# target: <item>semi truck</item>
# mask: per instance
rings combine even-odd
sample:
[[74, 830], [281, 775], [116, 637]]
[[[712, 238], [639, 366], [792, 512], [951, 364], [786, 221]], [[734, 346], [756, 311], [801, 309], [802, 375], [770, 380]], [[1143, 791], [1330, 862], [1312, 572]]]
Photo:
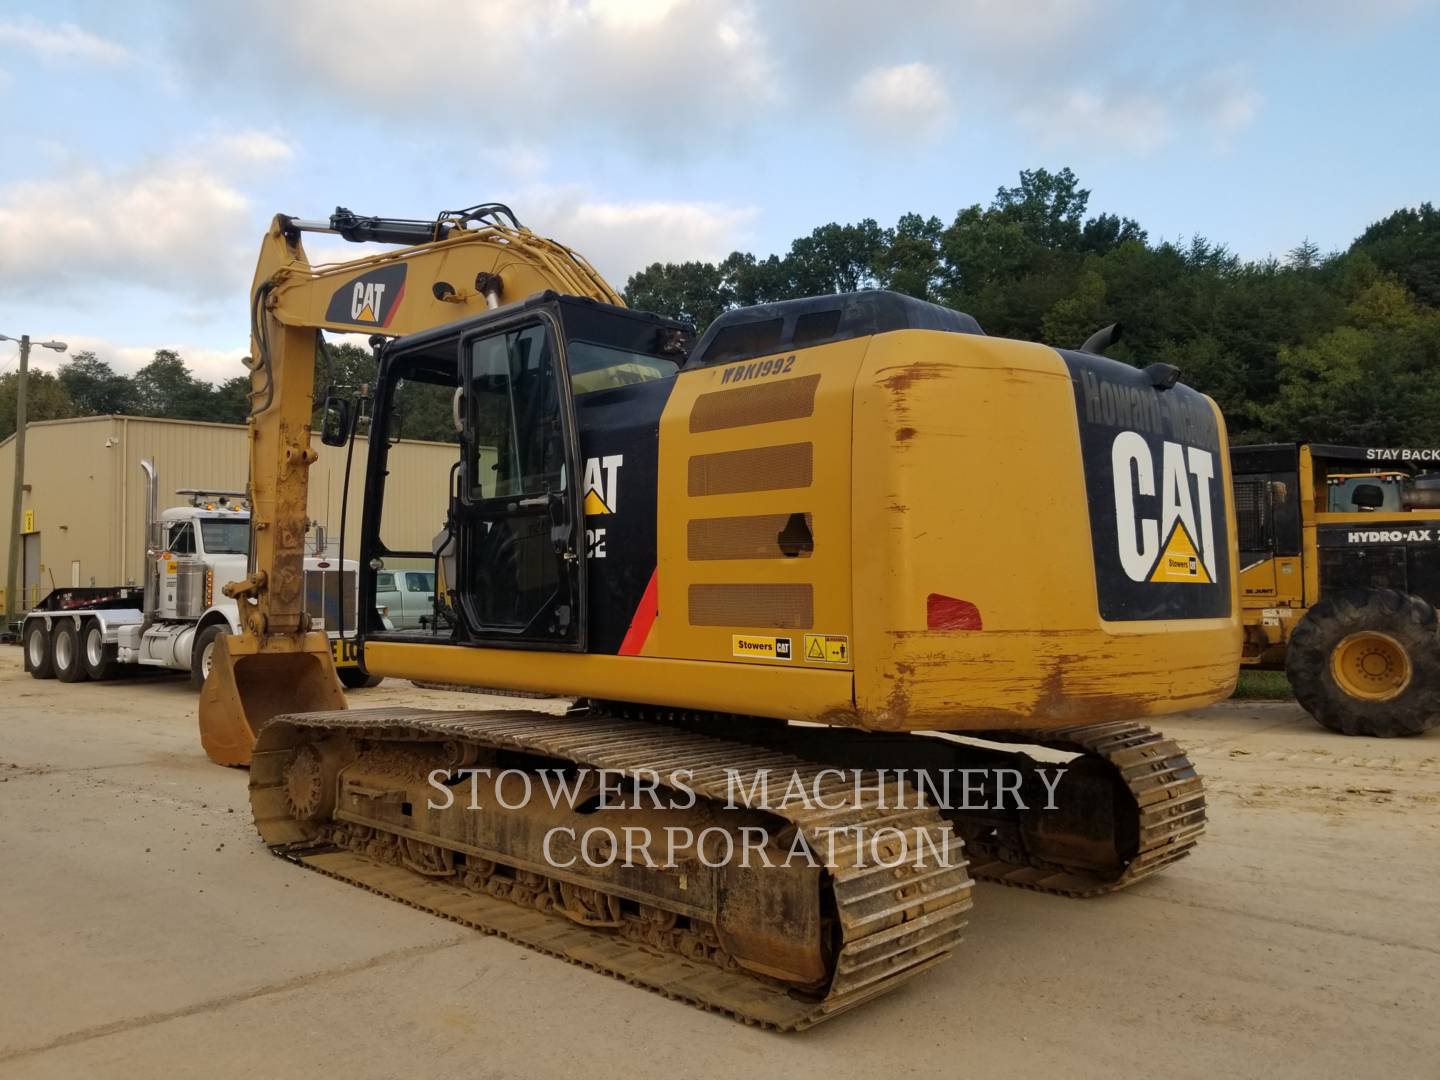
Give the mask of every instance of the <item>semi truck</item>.
[[[25, 669], [36, 679], [55, 678], [65, 682], [108, 679], [129, 670], [162, 669], [186, 672], [197, 690], [209, 674], [218, 638], [241, 632], [239, 603], [224, 594], [223, 586], [247, 576], [250, 547], [250, 508], [244, 492], [180, 489], [185, 505], [159, 510], [159, 476], [152, 460], [140, 461], [146, 484], [146, 540], [142, 584], [56, 588], [26, 614], [21, 629]], [[355, 646], [357, 562], [333, 557], [322, 526], [311, 529], [304, 564], [305, 609], [312, 628], [327, 631], [339, 680], [350, 689], [378, 684], [363, 670]]]

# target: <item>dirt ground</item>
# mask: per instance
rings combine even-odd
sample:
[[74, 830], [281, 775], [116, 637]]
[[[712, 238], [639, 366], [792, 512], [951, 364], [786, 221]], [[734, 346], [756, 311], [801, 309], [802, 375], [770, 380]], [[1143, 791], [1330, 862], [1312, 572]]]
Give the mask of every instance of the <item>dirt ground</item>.
[[[878, 1002], [799, 1036], [747, 1028], [290, 866], [265, 853], [248, 820], [244, 772], [210, 766], [197, 744], [194, 694], [175, 679], [67, 686], [22, 675], [17, 648], [0, 651], [0, 1077], [231, 1075], [236, 1076], [690, 1077], [760, 1075], [1110, 1077], [1438, 1075], [1440, 1028], [1434, 1021], [1440, 957], [1440, 730], [1411, 741], [1348, 739], [1323, 731], [1291, 704], [1232, 702], [1159, 725], [1189, 748], [1207, 781], [1212, 825], [1199, 851], [1167, 872], [1121, 895], [1079, 902], [981, 884], [964, 945], [953, 961]], [[456, 696], [390, 682], [353, 699], [455, 707]]]

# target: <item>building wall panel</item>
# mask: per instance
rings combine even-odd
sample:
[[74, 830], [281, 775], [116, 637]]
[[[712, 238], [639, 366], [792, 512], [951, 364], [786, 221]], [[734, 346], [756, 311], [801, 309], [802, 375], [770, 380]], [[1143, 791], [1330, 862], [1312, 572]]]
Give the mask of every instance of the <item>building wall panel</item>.
[[[248, 437], [244, 426], [124, 417], [94, 417], [32, 423], [27, 430], [25, 509], [32, 511], [41, 546], [41, 595], [51, 586], [72, 583], [72, 562], [78, 562], [80, 583], [106, 585], [138, 580], [144, 548], [145, 491], [139, 460], [153, 457], [160, 476], [160, 509], [185, 503], [175, 490], [189, 488], [244, 491], [248, 472]], [[459, 453], [456, 445], [405, 440], [392, 450], [386, 529], [387, 539], [417, 549], [427, 549], [443, 521], [449, 472]], [[310, 517], [325, 526], [333, 546], [339, 538], [345, 449], [322, 446], [317, 438], [312, 442], [320, 456], [310, 473]], [[368, 446], [357, 439], [351, 476], [347, 556], [356, 557]], [[0, 502], [0, 568], [9, 551], [9, 495], [13, 466], [13, 437], [0, 444], [0, 489], [7, 497]]]

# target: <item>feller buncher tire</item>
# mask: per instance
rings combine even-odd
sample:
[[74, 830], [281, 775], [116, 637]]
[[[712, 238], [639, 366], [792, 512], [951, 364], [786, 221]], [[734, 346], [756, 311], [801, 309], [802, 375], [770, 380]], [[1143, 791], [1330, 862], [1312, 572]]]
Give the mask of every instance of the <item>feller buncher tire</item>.
[[1435, 609], [1425, 601], [1392, 589], [1350, 590], [1321, 600], [1306, 614], [1293, 633], [1287, 652], [1286, 675], [1299, 703], [1323, 726], [1345, 735], [1390, 737], [1420, 734], [1440, 724], [1440, 640]]

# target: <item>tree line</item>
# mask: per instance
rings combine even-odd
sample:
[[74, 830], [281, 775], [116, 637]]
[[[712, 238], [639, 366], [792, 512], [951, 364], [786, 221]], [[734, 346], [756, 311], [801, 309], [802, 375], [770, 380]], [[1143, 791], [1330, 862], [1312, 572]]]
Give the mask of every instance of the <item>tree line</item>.
[[1109, 322], [1123, 325], [1123, 339], [1106, 355], [1138, 365], [1160, 360], [1178, 366], [1185, 381], [1215, 398], [1225, 413], [1233, 442], [1315, 439], [1338, 443], [1440, 445], [1440, 213], [1430, 204], [1397, 211], [1366, 229], [1345, 251], [1325, 253], [1306, 240], [1281, 259], [1244, 260], [1227, 246], [1201, 237], [1154, 241], [1135, 219], [1108, 213], [1087, 215], [1090, 194], [1070, 169], [1021, 171], [1018, 186], [1000, 188], [990, 204], [965, 207], [950, 221], [909, 213], [888, 229], [871, 220], [820, 226], [769, 258], [737, 251], [720, 262], [656, 263], [629, 278], [624, 297], [633, 306], [705, 324], [730, 307], [864, 288], [886, 288], [969, 312], [989, 334], [1074, 347]]
[[[867, 288], [891, 289], [968, 312], [991, 334], [1075, 347], [1102, 325], [1119, 321], [1124, 336], [1108, 355], [1138, 365], [1160, 360], [1178, 366], [1185, 381], [1214, 397], [1225, 411], [1233, 442], [1306, 439], [1374, 445], [1440, 445], [1440, 213], [1429, 203], [1396, 211], [1368, 228], [1345, 251], [1323, 252], [1307, 240], [1281, 258], [1243, 259], [1227, 246], [1202, 237], [1153, 240], [1135, 219], [1111, 213], [1088, 214], [1090, 194], [1069, 168], [1021, 171], [1017, 186], [1000, 188], [989, 204], [962, 207], [950, 222], [909, 212], [888, 228], [873, 219], [823, 225], [792, 242], [785, 253], [762, 257], [738, 251], [718, 262], [655, 263], [630, 277], [623, 292], [629, 306], [691, 321], [701, 328], [732, 307]], [[151, 362], [127, 377], [91, 352], [76, 353], [53, 374], [31, 371], [28, 413], [33, 420], [111, 413], [244, 423], [250, 377], [242, 373], [217, 385], [193, 377], [176, 351], [159, 349]], [[402, 409], [404, 438], [453, 440], [447, 395], [417, 386]], [[328, 385], [353, 388], [374, 380], [374, 359], [367, 350], [339, 343], [318, 357], [317, 396]], [[16, 373], [0, 375], [0, 439], [14, 431]]]
[[[80, 351], [63, 361], [55, 373], [31, 369], [27, 376], [27, 417], [30, 421], [113, 414], [244, 424], [249, 412], [248, 397], [250, 382], [248, 374], [237, 375], [216, 385], [193, 376], [176, 350], [159, 349], [151, 361], [132, 375], [121, 374], [91, 351]], [[0, 440], [14, 433], [16, 420], [17, 371], [9, 371], [0, 377]]]
[[[250, 375], [241, 373], [215, 385], [192, 374], [177, 351], [160, 348], [150, 362], [131, 375], [121, 374], [91, 351], [81, 351], [62, 361], [55, 373], [31, 369], [28, 374], [27, 415], [29, 422], [112, 414], [238, 424], [246, 423], [249, 413]], [[416, 383], [399, 393], [400, 437], [436, 441], [455, 441], [447, 392]], [[372, 352], [348, 343], [329, 344], [317, 360], [314, 426], [318, 429], [325, 390], [332, 385], [347, 394], [375, 381], [376, 364]], [[9, 437], [15, 431], [18, 373], [12, 370], [0, 377], [0, 440]]]

